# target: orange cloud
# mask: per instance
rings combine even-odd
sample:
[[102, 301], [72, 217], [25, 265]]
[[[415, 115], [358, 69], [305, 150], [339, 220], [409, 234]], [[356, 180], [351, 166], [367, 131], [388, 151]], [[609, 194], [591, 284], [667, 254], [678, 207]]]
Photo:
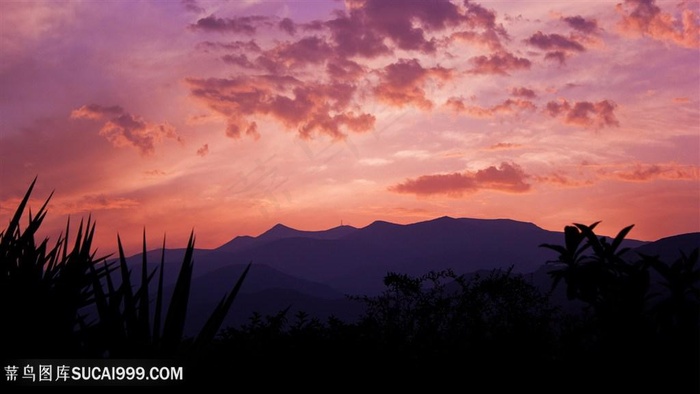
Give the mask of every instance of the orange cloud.
[[599, 174], [607, 178], [619, 179], [624, 181], [639, 182], [649, 181], [658, 179], [687, 181], [700, 179], [700, 168], [696, 166], [686, 165], [682, 165], [674, 163], [668, 164], [637, 164], [620, 168], [612, 168], [614, 169], [603, 168], [599, 170]]
[[501, 150], [518, 149], [522, 147], [524, 145], [515, 143], [499, 142], [487, 148], [489, 150]]
[[449, 98], [445, 105], [454, 111], [460, 113], [465, 113], [475, 117], [486, 118], [501, 115], [517, 114], [526, 111], [534, 111], [536, 108], [535, 104], [528, 100], [514, 99], [506, 99], [503, 103], [495, 105], [491, 107], [483, 107], [468, 105], [467, 106], [461, 98]]
[[199, 148], [196, 152], [197, 155], [202, 157], [206, 156], [209, 152], [209, 145], [207, 144], [205, 144]]
[[119, 197], [113, 197], [102, 194], [97, 194], [93, 195], [88, 195], [76, 200], [62, 202], [56, 207], [58, 213], [63, 214], [82, 212], [91, 212], [105, 210], [125, 209], [132, 208], [139, 205], [138, 201], [134, 199]]
[[519, 87], [511, 89], [511, 95], [515, 97], [521, 97], [531, 99], [533, 99], [537, 97], [537, 95], [534, 90], [528, 88], [522, 87]]
[[687, 48], [700, 48], [700, 21], [697, 13], [690, 9], [683, 9], [679, 20], [671, 14], [663, 11], [656, 5], [654, 0], [626, 0], [621, 4], [617, 4], [617, 10], [622, 16], [619, 26], [622, 31], [631, 35], [643, 35], [659, 41], [669, 42]]
[[469, 30], [459, 31], [452, 34], [449, 39], [451, 41], [462, 41], [484, 46], [494, 51], [501, 51], [503, 47], [500, 39], [508, 39], [508, 35], [503, 26], [496, 24], [496, 15], [494, 11], [485, 9], [484, 7], [478, 4], [465, 1], [466, 10], [465, 14], [467, 26], [475, 30]]
[[251, 16], [228, 18], [218, 18], [213, 14], [200, 19], [189, 27], [193, 30], [199, 30], [217, 32], [243, 33], [251, 35], [255, 33], [257, 26], [264, 22], [267, 22], [269, 18], [261, 16]]
[[99, 131], [99, 135], [103, 136], [116, 147], [132, 147], [136, 149], [144, 156], [154, 155], [156, 144], [167, 138], [182, 142], [182, 138], [177, 134], [175, 128], [167, 123], [158, 124], [145, 121], [143, 118], [127, 113], [119, 106], [106, 107], [94, 104], [83, 106], [71, 112], [71, 118], [78, 119], [103, 120], [109, 118]]
[[542, 32], [538, 31], [526, 40], [527, 43], [540, 49], [547, 50], [552, 50], [571, 51], [580, 52], [585, 51], [585, 47], [575, 40], [558, 34], [543, 34]]
[[564, 63], [571, 53], [576, 52], [582, 52], [586, 50], [584, 46], [575, 39], [565, 37], [559, 34], [544, 34], [540, 30], [524, 41], [529, 44], [535, 47], [546, 51], [545, 56], [545, 60], [557, 60], [560, 64]]
[[337, 47], [344, 57], [359, 55], [367, 57], [372, 57], [390, 52], [390, 48], [384, 43], [384, 39], [398, 48], [404, 50], [414, 50], [431, 54], [436, 48], [436, 42], [425, 33], [440, 31], [472, 21], [477, 24], [478, 13], [462, 14], [460, 7], [447, 0], [440, 0], [428, 2], [418, 1], [400, 2], [381, 0], [359, 0], [345, 3], [350, 13], [340, 13], [337, 18], [327, 23]]
[[470, 73], [477, 74], [494, 74], [509, 75], [508, 71], [528, 69], [531, 67], [531, 63], [528, 59], [517, 57], [510, 53], [504, 51], [500, 51], [488, 56], [483, 55], [471, 58], [470, 61], [473, 66], [469, 71]]
[[433, 103], [426, 98], [425, 92], [422, 87], [428, 78], [435, 78], [443, 80], [447, 80], [451, 78], [451, 70], [440, 67], [428, 68], [423, 68], [420, 64], [417, 59], [400, 59], [400, 60], [385, 67], [381, 72], [381, 81], [374, 89], [375, 96], [380, 99], [388, 103], [400, 107], [410, 103], [424, 109], [432, 109]]
[[530, 185], [524, 181], [528, 176], [517, 164], [504, 162], [498, 167], [492, 166], [473, 172], [468, 171], [463, 173], [424, 175], [414, 179], [408, 179], [404, 182], [388, 187], [389, 191], [405, 194], [413, 194], [425, 196], [430, 195], [446, 195], [452, 197], [460, 197], [466, 193], [474, 193], [482, 189], [486, 189], [512, 193], [521, 193], [526, 192], [530, 189]]
[[545, 112], [552, 117], [558, 117], [563, 114], [563, 123], [588, 128], [598, 128], [614, 126], [619, 126], [619, 123], [614, 114], [614, 110], [618, 106], [610, 100], [603, 100], [596, 103], [585, 101], [570, 103], [565, 99], [559, 102], [553, 101], [548, 102], [546, 106]]
[[578, 187], [591, 185], [595, 182], [590, 179], [573, 179], [565, 174], [558, 171], [548, 175], [540, 176], [531, 176], [536, 182], [541, 183], [552, 184], [563, 187]]
[[304, 83], [292, 77], [280, 77], [272, 75], [239, 77], [231, 79], [187, 79], [192, 95], [218, 113], [225, 116], [228, 122], [226, 134], [233, 138], [239, 138], [244, 134], [257, 139], [260, 136], [256, 122], [248, 119], [258, 115], [268, 115], [280, 122], [288, 129], [296, 129], [301, 137], [309, 138], [316, 133], [326, 134], [336, 139], [344, 139], [346, 131], [361, 132], [370, 130], [374, 126], [375, 116], [363, 113], [356, 113], [350, 109], [356, 89], [353, 85], [337, 82], [327, 84], [317, 83]]
[[579, 15], [575, 16], [561, 18], [568, 26], [576, 30], [586, 34], [591, 34], [597, 32], [599, 29], [598, 25], [597, 20], [593, 19], [587, 19]]

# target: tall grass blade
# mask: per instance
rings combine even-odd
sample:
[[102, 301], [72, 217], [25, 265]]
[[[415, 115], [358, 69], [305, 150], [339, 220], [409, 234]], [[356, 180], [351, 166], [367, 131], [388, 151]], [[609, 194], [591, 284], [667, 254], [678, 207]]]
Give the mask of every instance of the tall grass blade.
[[194, 235], [193, 231], [190, 236], [178, 277], [175, 285], [166, 316], [163, 329], [163, 350], [170, 352], [175, 351], [177, 346], [182, 340], [186, 318], [193, 267]]
[[153, 333], [153, 342], [158, 346], [160, 343], [161, 336], [160, 333], [161, 320], [163, 301], [163, 289], [164, 271], [165, 251], [166, 237], [164, 234], [161, 256], [159, 275], [156, 298], [156, 302], [154, 314]]
[[201, 330], [195, 341], [194, 347], [200, 348], [211, 341], [218, 332], [230, 308], [233, 301], [237, 295], [242, 285], [244, 280], [248, 273], [252, 263], [249, 263], [237, 281], [230, 294], [224, 296]]

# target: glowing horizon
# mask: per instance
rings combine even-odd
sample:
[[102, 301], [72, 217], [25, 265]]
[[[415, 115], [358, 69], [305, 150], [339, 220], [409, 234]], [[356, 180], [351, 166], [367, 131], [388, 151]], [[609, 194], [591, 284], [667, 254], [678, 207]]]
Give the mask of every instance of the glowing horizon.
[[652, 0], [603, 1], [592, 4], [558, 2], [392, 1], [383, 0], [239, 2], [186, 0], [179, 2], [0, 2], [0, 87], [0, 219], [3, 229], [33, 178], [39, 176], [31, 204], [34, 210], [54, 190], [44, 230], [53, 236], [63, 230], [68, 216], [73, 224], [91, 214], [97, 223], [96, 244], [104, 252], [114, 252], [118, 232], [129, 254], [140, 250], [142, 229], [147, 230], [149, 249], [158, 248], [167, 233], [167, 247], [182, 247], [193, 230], [200, 248], [214, 248], [239, 235], [258, 235], [278, 223], [300, 230], [318, 231], [345, 224], [360, 228], [378, 220], [407, 224], [443, 216], [519, 220], [560, 232], [566, 224], [601, 221], [600, 234], [613, 235], [627, 225], [636, 224], [629, 237], [649, 241], [700, 229], [700, 10], [696, 2], [659, 2]]

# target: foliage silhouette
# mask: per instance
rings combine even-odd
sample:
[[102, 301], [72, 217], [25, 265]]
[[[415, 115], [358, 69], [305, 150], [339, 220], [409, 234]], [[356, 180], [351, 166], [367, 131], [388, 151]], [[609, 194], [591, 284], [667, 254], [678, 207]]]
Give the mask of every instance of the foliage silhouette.
[[[36, 215], [29, 214], [29, 223], [23, 231], [19, 224], [35, 184], [34, 179], [6, 229], [0, 235], [0, 295], [7, 305], [4, 312], [5, 323], [1, 325], [4, 339], [2, 353], [4, 358], [40, 358], [105, 357], [111, 358], [174, 357], [196, 358], [210, 343], [217, 333], [250, 268], [250, 262], [229, 293], [224, 296], [195, 338], [185, 338], [184, 333], [193, 263], [194, 233], [191, 234], [164, 321], [161, 315], [166, 301], [163, 295], [163, 282], [165, 239], [159, 268], [147, 273], [145, 230], [143, 237], [143, 254], [139, 287], [134, 287], [131, 282], [131, 271], [126, 262], [121, 240], [118, 235], [119, 260], [108, 262], [109, 256], [97, 258], [91, 250], [96, 224], [90, 219], [81, 223], [72, 249], [68, 246], [69, 221], [64, 235], [60, 235], [52, 248], [48, 248], [48, 238], [37, 244], [34, 238], [46, 215], [48, 198]], [[148, 284], [159, 270], [154, 313], [149, 310], [152, 300]]]
[[[623, 228], [612, 241], [594, 234], [596, 223], [589, 226], [578, 224], [565, 227], [565, 245], [540, 245], [560, 253], [558, 260], [548, 262], [555, 266], [549, 273], [553, 279], [553, 288], [563, 280], [566, 286], [568, 298], [583, 301], [591, 318], [585, 325], [578, 321], [577, 327], [564, 335], [573, 336], [579, 364], [583, 365], [595, 363], [601, 376], [614, 377], [639, 375], [648, 376], [647, 384], [655, 383], [666, 389], [673, 387], [681, 392], [697, 392], [700, 386], [700, 271], [697, 267], [698, 247], [688, 255], [681, 253], [681, 258], [670, 264], [663, 263], [657, 256], [630, 256], [627, 248], [620, 247], [633, 226]], [[661, 292], [658, 285], [651, 277], [661, 277]], [[635, 381], [629, 379], [628, 386]]]
[[[91, 247], [96, 225], [92, 219], [80, 223], [73, 242], [69, 242], [70, 222], [52, 246], [47, 239], [36, 241], [38, 231], [46, 215], [50, 196], [23, 229], [20, 224], [37, 179], [33, 181], [5, 230], [0, 233], [0, 295], [4, 302], [1, 355], [6, 358], [64, 358], [68, 357], [149, 358], [174, 358], [187, 360], [192, 383], [227, 381], [232, 369], [244, 375], [263, 369], [281, 381], [313, 382], [322, 374], [328, 378], [356, 377], [355, 383], [377, 379], [395, 389], [402, 383], [409, 387], [420, 380], [434, 385], [438, 376], [465, 376], [495, 388], [545, 387], [560, 390], [578, 381], [579, 389], [592, 389], [604, 384], [607, 389], [662, 389], [668, 392], [700, 392], [700, 252], [696, 249], [667, 264], [658, 257], [631, 253], [623, 244], [633, 226], [625, 227], [612, 239], [595, 234], [597, 223], [565, 226], [563, 245], [542, 244], [558, 254], [558, 259], [548, 262], [553, 290], [564, 283], [567, 298], [586, 305], [579, 315], [559, 311], [525, 276], [514, 274], [511, 269], [461, 276], [448, 269], [415, 277], [393, 271], [384, 277], [385, 291], [377, 296], [351, 296], [365, 306], [365, 313], [354, 323], [331, 318], [323, 322], [301, 311], [289, 317], [290, 307], [270, 316], [253, 315], [245, 326], [220, 328], [251, 267], [249, 263], [228, 294], [224, 295], [196, 337], [184, 337], [194, 260], [194, 232], [190, 236], [171, 297], [164, 296], [165, 238], [159, 264], [150, 270], [144, 233], [141, 266], [129, 267], [118, 235], [118, 259], [110, 261], [110, 256], [98, 257]], [[260, 383], [274, 385], [274, 378]]]
[[47, 213], [46, 208], [51, 196], [44, 203], [35, 215], [30, 212], [27, 226], [22, 230], [20, 223], [36, 181], [35, 177], [17, 208], [7, 228], [0, 233], [0, 297], [4, 302], [2, 332], [3, 344], [2, 354], [6, 357], [54, 357], [68, 353], [72, 355], [81, 349], [84, 339], [82, 331], [75, 328], [84, 323], [80, 311], [93, 302], [92, 278], [101, 278], [105, 273], [105, 268], [94, 268], [95, 264], [105, 261], [106, 257], [96, 258], [91, 250], [95, 224], [89, 217], [86, 223], [81, 221], [72, 248], [69, 244], [70, 219], [67, 223], [65, 233], [60, 235], [52, 247], [47, 237], [37, 244], [36, 239], [37, 233]]

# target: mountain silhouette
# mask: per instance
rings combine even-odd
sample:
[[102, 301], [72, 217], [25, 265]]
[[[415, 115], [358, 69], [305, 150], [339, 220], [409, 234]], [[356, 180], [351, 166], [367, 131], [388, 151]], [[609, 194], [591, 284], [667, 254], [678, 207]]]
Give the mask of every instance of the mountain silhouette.
[[[552, 256], [549, 252], [537, 246], [542, 243], [558, 243], [563, 239], [561, 233], [545, 230], [533, 224], [504, 219], [474, 219], [442, 217], [432, 220], [404, 225], [378, 221], [362, 228], [343, 226], [324, 231], [305, 232], [278, 225], [258, 237], [236, 238], [226, 244], [203, 255], [201, 265], [211, 270], [233, 263], [241, 264], [250, 261], [268, 266], [291, 276], [326, 284], [346, 294], [375, 294], [383, 289], [383, 277], [389, 272], [400, 272], [417, 276], [431, 270], [453, 269], [457, 273], [513, 267], [514, 272], [533, 272]], [[640, 246], [642, 242], [629, 240], [627, 246]]]
[[693, 248], [700, 248], [700, 232], [696, 232], [694, 233], [688, 233], [662, 238], [654, 242], [648, 243], [634, 249], [634, 252], [648, 256], [654, 256], [658, 257], [663, 261], [671, 262], [679, 258], [682, 252], [687, 255], [691, 252]]
[[[457, 274], [512, 268], [515, 273], [527, 274], [545, 292], [551, 285], [544, 263], [557, 258], [552, 251], [538, 246], [544, 243], [561, 245], [564, 241], [563, 232], [545, 230], [533, 224], [506, 219], [479, 219], [443, 217], [405, 225], [378, 220], [365, 227], [338, 226], [324, 231], [302, 231], [278, 224], [257, 237], [239, 236], [215, 249], [196, 249], [194, 253], [194, 271], [190, 304], [204, 316], [232, 285], [248, 262], [254, 263], [244, 284], [227, 323], [240, 323], [254, 311], [272, 314], [290, 306], [290, 312], [302, 310], [317, 316], [342, 315], [347, 318], [360, 310], [344, 295], [375, 295], [384, 289], [383, 278], [389, 272], [420, 275], [432, 270], [452, 269]], [[700, 232], [665, 238], [656, 242], [646, 242], [629, 239], [624, 241], [624, 246], [648, 255], [677, 258], [679, 250], [690, 251], [693, 245], [697, 248]], [[173, 249], [165, 252], [166, 267], [165, 282], [173, 284], [185, 250]], [[161, 250], [148, 251], [149, 265], [154, 269], [160, 260]], [[127, 259], [132, 264], [139, 264], [142, 256], [136, 255]], [[196, 321], [197, 311], [190, 316]]]
[[270, 229], [257, 237], [245, 236], [238, 236], [217, 249], [218, 251], [231, 252], [236, 252], [273, 241], [288, 238], [332, 239], [337, 239], [345, 236], [357, 230], [355, 227], [344, 225], [321, 231], [303, 231], [294, 229], [281, 224], [277, 224]]

